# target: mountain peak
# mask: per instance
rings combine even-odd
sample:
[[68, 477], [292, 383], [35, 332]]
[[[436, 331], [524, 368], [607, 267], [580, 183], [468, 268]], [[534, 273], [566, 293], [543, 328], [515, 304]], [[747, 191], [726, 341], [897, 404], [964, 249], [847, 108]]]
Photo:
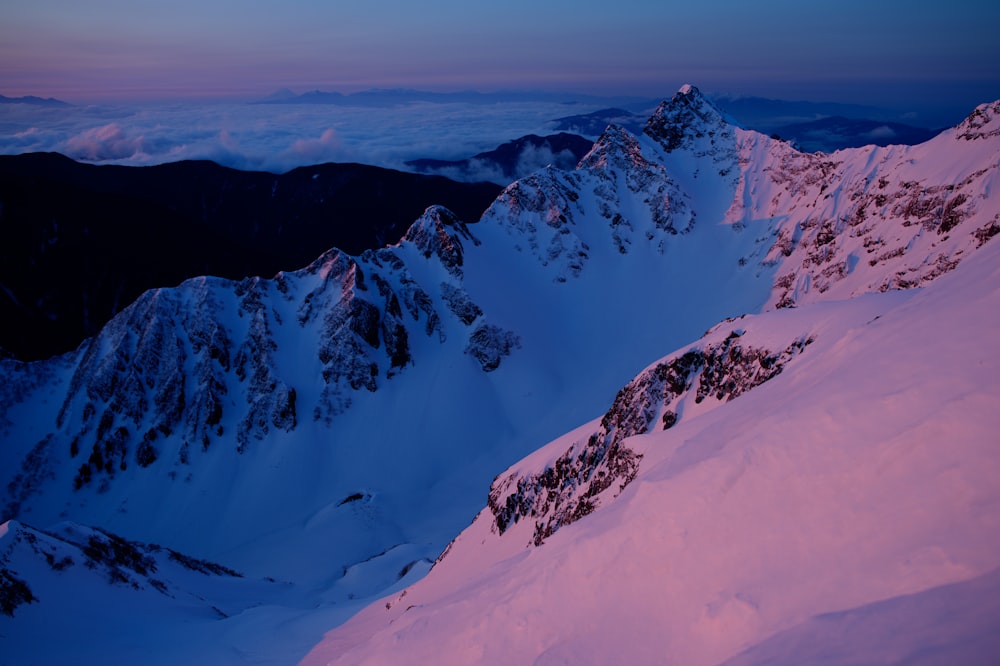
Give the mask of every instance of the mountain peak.
[[618, 124], [609, 124], [590, 150], [580, 161], [579, 165], [583, 168], [597, 168], [612, 164], [623, 166], [627, 163], [637, 163], [641, 158], [641, 153], [638, 142], [630, 132]]
[[958, 137], [968, 140], [981, 139], [1000, 135], [1000, 100], [979, 105], [971, 114], [956, 127]]
[[644, 133], [655, 139], [669, 152], [685, 147], [690, 147], [691, 141], [706, 136], [713, 136], [717, 130], [726, 130], [731, 124], [719, 109], [712, 104], [695, 86], [686, 83], [667, 101], [662, 102], [646, 123]]
[[466, 225], [453, 212], [442, 206], [433, 205], [427, 208], [423, 214], [410, 228], [403, 237], [403, 241], [412, 243], [427, 259], [434, 254], [453, 275], [460, 276], [463, 263], [463, 239], [474, 244], [478, 244]]

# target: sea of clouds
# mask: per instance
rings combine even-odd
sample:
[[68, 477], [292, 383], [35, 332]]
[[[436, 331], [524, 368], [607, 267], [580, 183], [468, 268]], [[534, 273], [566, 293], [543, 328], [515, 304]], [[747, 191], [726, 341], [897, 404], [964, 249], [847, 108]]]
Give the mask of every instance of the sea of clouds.
[[[22, 104], [0, 104], [0, 154], [55, 151], [80, 161], [98, 164], [146, 165], [192, 159], [206, 159], [238, 169], [284, 172], [297, 167], [327, 162], [356, 162], [408, 171], [405, 161], [420, 158], [463, 159], [527, 134], [552, 134], [556, 118], [592, 112], [613, 105], [614, 100], [573, 103], [523, 100], [488, 104], [420, 102], [382, 107], [312, 104], [187, 103], [183, 104], [103, 105], [51, 107]], [[534, 164], [546, 156], [533, 155], [524, 158]], [[487, 171], [479, 176], [495, 180], [497, 175]]]

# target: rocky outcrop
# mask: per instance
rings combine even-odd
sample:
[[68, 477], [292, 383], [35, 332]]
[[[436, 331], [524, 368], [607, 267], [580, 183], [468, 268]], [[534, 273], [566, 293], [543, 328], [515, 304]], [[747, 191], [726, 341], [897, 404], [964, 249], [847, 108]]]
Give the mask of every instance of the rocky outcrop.
[[642, 455], [627, 445], [627, 439], [657, 429], [665, 430], [673, 427], [682, 419], [686, 405], [700, 405], [703, 401], [728, 402], [774, 377], [814, 340], [808, 337], [796, 339], [783, 349], [775, 351], [742, 343], [743, 330], [734, 329], [724, 340], [691, 349], [652, 366], [619, 391], [611, 407], [602, 418], [598, 429], [586, 438], [578, 440], [552, 463], [541, 470], [526, 474], [513, 473], [494, 482], [488, 497], [488, 506], [493, 515], [495, 531], [501, 535], [522, 520], [534, 521], [531, 542], [537, 546], [563, 526], [574, 522], [594, 511], [601, 503], [618, 495], [635, 477]]
[[774, 275], [769, 307], [790, 307], [829, 298], [846, 298], [865, 292], [918, 287], [954, 268], [964, 257], [990, 237], [989, 229], [1000, 222], [1000, 214], [991, 208], [985, 195], [999, 175], [996, 161], [982, 160], [961, 147], [974, 136], [979, 141], [995, 140], [997, 120], [989, 105], [983, 105], [958, 127], [921, 146], [868, 147], [826, 155], [800, 153], [787, 144], [752, 132], [738, 131], [740, 175], [735, 199], [726, 219], [739, 229], [764, 227], [756, 251], [742, 260]]
[[695, 86], [685, 85], [667, 101], [662, 102], [646, 123], [643, 133], [653, 139], [668, 153], [683, 151], [711, 165], [720, 176], [728, 178], [735, 177], [734, 169], [737, 159], [736, 128]]
[[490, 372], [498, 368], [503, 357], [508, 356], [512, 351], [520, 346], [520, 339], [516, 334], [491, 324], [482, 324], [476, 328], [470, 337], [469, 342], [464, 351], [473, 357], [480, 365], [484, 372]]
[[44, 591], [58, 587], [53, 579], [71, 587], [86, 579], [89, 589], [102, 584], [150, 595], [155, 599], [154, 603], [183, 605], [189, 608], [201, 606], [220, 618], [228, 614], [213, 603], [227, 605], [234, 602], [221, 598], [213, 602], [203, 597], [206, 592], [198, 586], [208, 578], [223, 578], [245, 587], [269, 587], [258, 581], [236, 582], [243, 575], [221, 564], [192, 557], [159, 545], [134, 542], [109, 532], [72, 523], [62, 523], [47, 531], [36, 529], [15, 520], [4, 524], [0, 544], [0, 613], [14, 617], [19, 607], [26, 604], [51, 602]]
[[[688, 198], [671, 178], [664, 167], [646, 158], [636, 137], [623, 128], [613, 125], [608, 127], [589, 153], [581, 160], [579, 168], [591, 174], [596, 181], [593, 190], [602, 217], [609, 220], [615, 245], [621, 254], [626, 254], [636, 235], [643, 233], [638, 240], [657, 241], [660, 253], [664, 250], [662, 234], [672, 235], [689, 231], [694, 227], [695, 217]], [[628, 219], [623, 213], [622, 199], [624, 195], [641, 201], [653, 224], [653, 229], [646, 228], [648, 222]]]
[[992, 137], [1000, 136], [1000, 100], [980, 105], [961, 123], [956, 128], [956, 133], [958, 138], [968, 141], [982, 140]]
[[517, 249], [531, 254], [544, 267], [552, 266], [556, 281], [563, 282], [580, 274], [589, 256], [589, 247], [574, 231], [576, 216], [585, 214], [584, 208], [579, 202], [582, 180], [580, 172], [563, 172], [553, 167], [548, 167], [507, 187], [484, 215], [505, 228], [516, 240]]
[[431, 206], [425, 211], [424, 215], [411, 226], [404, 236], [403, 240], [412, 244], [428, 259], [434, 256], [455, 278], [461, 278], [464, 252], [463, 243], [468, 242], [478, 246], [479, 242], [473, 235], [466, 224], [462, 222], [450, 211], [440, 206]]
[[[72, 368], [52, 430], [42, 435], [7, 483], [4, 516], [17, 516], [27, 501], [54, 477], [54, 460], [65, 455], [77, 460], [72, 488], [105, 492], [119, 475], [140, 473], [150, 467], [192, 464], [194, 457], [220, 444], [242, 455], [309, 419], [329, 423], [350, 408], [358, 392], [373, 392], [420, 360], [413, 357], [415, 335], [446, 343], [446, 323], [455, 320], [464, 331], [461, 349], [490, 373], [521, 344], [516, 334], [492, 324], [462, 284], [465, 246], [479, 243], [468, 227], [446, 209], [434, 205], [412, 227], [399, 245], [362, 253], [358, 258], [332, 249], [301, 271], [279, 274], [275, 279], [247, 278], [238, 282], [214, 278], [195, 278], [173, 289], [151, 290], [126, 309], [74, 355], [59, 362]], [[9, 378], [5, 388], [13, 404], [44, 384], [55, 364], [24, 364], [8, 360]], [[300, 370], [297, 360], [314, 366], [319, 393], [295, 385], [314, 374]], [[407, 262], [422, 262], [433, 279], [424, 286], [414, 277]]]

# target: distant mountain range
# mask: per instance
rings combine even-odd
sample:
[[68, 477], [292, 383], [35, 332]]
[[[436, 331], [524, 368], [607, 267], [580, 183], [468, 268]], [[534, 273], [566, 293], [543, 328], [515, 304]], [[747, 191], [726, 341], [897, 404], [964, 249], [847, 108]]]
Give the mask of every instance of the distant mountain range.
[[751, 96], [731, 96], [723, 95], [715, 98], [714, 102], [721, 111], [735, 118], [740, 122], [759, 130], [767, 132], [774, 128], [798, 122], [804, 122], [830, 116], [838, 116], [856, 119], [870, 119], [884, 121], [900, 121], [900, 112], [871, 105], [851, 104], [843, 103], [782, 100]]
[[358, 164], [327, 164], [300, 168], [284, 174], [240, 171], [205, 161], [189, 161], [147, 167], [97, 166], [79, 163], [56, 153], [0, 156], [0, 217], [3, 221], [3, 241], [0, 245], [0, 347], [22, 360], [34, 360], [70, 351], [146, 290], [205, 274], [235, 279], [247, 276], [268, 275], [306, 265], [319, 253], [334, 246], [356, 253], [397, 241], [416, 217], [432, 204], [444, 202], [464, 219], [476, 220], [501, 189], [490, 183], [459, 183], [440, 177], [418, 175]]
[[845, 148], [856, 148], [868, 145], [884, 146], [889, 145], [913, 145], [925, 142], [940, 133], [940, 130], [933, 130], [915, 127], [901, 123], [831, 116], [811, 121], [780, 126], [774, 129], [773, 134], [791, 142], [799, 149], [806, 152], [832, 152]]
[[464, 181], [489, 181], [504, 184], [528, 175], [538, 169], [550, 164], [562, 169], [572, 169], [593, 146], [593, 141], [581, 136], [564, 132], [545, 136], [527, 135], [505, 143], [495, 149], [479, 153], [470, 158], [460, 160], [420, 159], [407, 161], [406, 165], [418, 172], [438, 174]]
[[[744, 127], [785, 139], [804, 152], [828, 152], [867, 145], [912, 145], [926, 141], [940, 133], [943, 128], [929, 129], [910, 125], [893, 118], [898, 115], [886, 110], [868, 106], [801, 102], [789, 102], [759, 98], [738, 98], [727, 102], [724, 98], [719, 104], [719, 108]], [[644, 121], [644, 115], [617, 108], [610, 108], [586, 114], [562, 117], [554, 121], [555, 130], [596, 137], [609, 124], [617, 124], [637, 132]]]
[[16, 104], [14, 103], [59, 107], [68, 107], [73, 105], [54, 98], [43, 98], [35, 96], [25, 96], [13, 98], [0, 95], [0, 104]]

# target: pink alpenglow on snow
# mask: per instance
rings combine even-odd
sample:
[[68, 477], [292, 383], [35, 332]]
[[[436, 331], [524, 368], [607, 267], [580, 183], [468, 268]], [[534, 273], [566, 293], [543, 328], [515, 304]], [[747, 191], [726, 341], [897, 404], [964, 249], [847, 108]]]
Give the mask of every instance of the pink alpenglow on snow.
[[[734, 125], [692, 85], [659, 105], [639, 134], [611, 125], [572, 171], [547, 166], [507, 186], [477, 222], [431, 205], [396, 245], [351, 256], [332, 248], [301, 270], [236, 281], [205, 277], [147, 292], [72, 353], [31, 365], [0, 359], [0, 520], [2, 654], [17, 662], [101, 661], [307, 663], [815, 663], [832, 654], [839, 663], [996, 663], [1000, 556], [1000, 356], [1000, 206], [1000, 101], [979, 106], [965, 121], [923, 144], [804, 154], [782, 141]], [[318, 133], [302, 150], [335, 150], [339, 133]]]
[[[743, 345], [778, 348], [805, 335], [815, 341], [771, 380], [730, 402], [695, 403], [693, 394], [682, 397], [682, 421], [666, 431], [656, 426], [624, 441], [641, 459], [637, 475], [624, 489], [614, 488], [596, 511], [533, 547], [534, 514], [499, 535], [494, 514], [488, 508], [456, 539], [424, 580], [369, 607], [315, 647], [302, 664], [370, 664], [409, 660], [439, 663], [654, 663], [715, 664], [895, 663], [924, 654], [925, 663], [991, 664], [1000, 653], [1000, 454], [997, 450], [1000, 363], [993, 352], [1000, 318], [1000, 246], [991, 246], [923, 290], [870, 295], [767, 313], [721, 324], [693, 347], [701, 348], [739, 329]], [[594, 422], [552, 442], [510, 470], [519, 478], [540, 470], [599, 426]]]

